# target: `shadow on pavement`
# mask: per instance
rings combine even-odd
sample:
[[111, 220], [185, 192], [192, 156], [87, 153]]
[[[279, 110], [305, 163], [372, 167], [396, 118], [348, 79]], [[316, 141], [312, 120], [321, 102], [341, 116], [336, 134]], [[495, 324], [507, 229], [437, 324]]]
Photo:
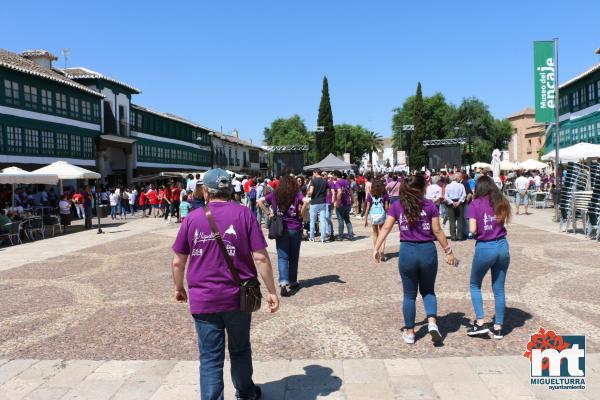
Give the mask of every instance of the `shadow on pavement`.
[[263, 384], [258, 384], [262, 390], [262, 399], [267, 400], [280, 400], [286, 398], [302, 400], [315, 400], [327, 396], [340, 390], [342, 383], [342, 379], [334, 375], [332, 369], [318, 365], [309, 365], [304, 367], [305, 375], [294, 375], [286, 377], [277, 381], [268, 382]]
[[[457, 332], [463, 327], [467, 328], [471, 325], [469, 319], [461, 312], [452, 312], [442, 316], [438, 316], [437, 321], [438, 328], [444, 340], [451, 333]], [[422, 325], [420, 329], [415, 332], [415, 340], [421, 339], [428, 335], [428, 322], [426, 318], [415, 325], [417, 326]], [[443, 346], [443, 341], [442, 343], [438, 346]]]
[[333, 283], [345, 284], [346, 282], [341, 280], [339, 275], [325, 275], [318, 277], [312, 278], [300, 281], [300, 286], [298, 290], [305, 289], [315, 286], [323, 285]]
[[532, 319], [532, 314], [517, 308], [506, 307], [505, 312], [505, 322], [503, 327], [504, 335], [508, 335], [516, 328], [522, 327], [525, 325], [526, 321]]

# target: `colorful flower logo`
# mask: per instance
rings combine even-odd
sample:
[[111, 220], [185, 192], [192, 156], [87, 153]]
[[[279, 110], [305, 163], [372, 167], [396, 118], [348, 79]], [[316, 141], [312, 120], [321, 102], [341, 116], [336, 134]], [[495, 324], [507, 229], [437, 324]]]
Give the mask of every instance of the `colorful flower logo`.
[[[544, 328], [540, 328], [537, 334], [532, 335], [531, 340], [527, 345], [527, 351], [523, 355], [531, 361], [532, 359], [532, 349], [538, 349], [542, 350], [549, 349], [555, 349], [559, 352], [570, 347], [570, 343], [564, 341], [562, 336], [556, 335], [554, 331], [548, 330], [547, 332]], [[542, 362], [542, 370], [545, 370], [549, 368], [549, 360], [545, 357]], [[561, 362], [566, 361], [563, 358]]]

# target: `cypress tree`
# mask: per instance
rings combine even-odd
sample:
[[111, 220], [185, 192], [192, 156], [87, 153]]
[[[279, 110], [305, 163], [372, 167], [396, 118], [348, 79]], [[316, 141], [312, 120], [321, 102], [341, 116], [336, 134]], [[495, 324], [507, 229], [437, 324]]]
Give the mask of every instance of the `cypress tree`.
[[315, 153], [316, 153], [316, 159], [319, 161], [330, 153], [335, 153], [335, 136], [332, 111], [330, 101], [328, 85], [328, 81], [325, 75], [323, 80], [322, 94], [319, 107], [317, 126], [322, 126], [325, 130], [321, 133], [317, 133]]
[[418, 82], [415, 99], [414, 120], [413, 119], [414, 130], [412, 134], [410, 150], [410, 157], [409, 161], [411, 169], [419, 169], [424, 166], [427, 166], [428, 157], [427, 150], [423, 145], [422, 142], [427, 139], [425, 130], [424, 111], [424, 105], [423, 101], [421, 83]]

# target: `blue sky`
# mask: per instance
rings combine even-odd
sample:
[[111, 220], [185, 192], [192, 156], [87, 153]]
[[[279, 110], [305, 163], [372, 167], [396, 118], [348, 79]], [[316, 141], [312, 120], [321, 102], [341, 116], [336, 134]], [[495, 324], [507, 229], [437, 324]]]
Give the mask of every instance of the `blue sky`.
[[[417, 81], [421, 81], [425, 96], [440, 91], [455, 104], [465, 97], [476, 96], [486, 102], [496, 117], [504, 117], [533, 103], [532, 41], [560, 37], [559, 79], [563, 81], [583, 71], [600, 59], [593, 51], [600, 46], [600, 1], [549, 1], [506, 0], [501, 2], [469, 1], [296, 1], [241, 1], [223, 2], [191, 1], [117, 1], [87, 2], [77, 1], [23, 1], [4, 1], [0, 29], [0, 47], [13, 51], [45, 47], [59, 56], [62, 48], [70, 48], [69, 66], [85, 66], [127, 82], [141, 89], [143, 93], [133, 98], [136, 103], [189, 118], [203, 125], [229, 132], [237, 128], [243, 138], [262, 140], [263, 129], [275, 118], [300, 114], [309, 129], [315, 128], [323, 74], [328, 77], [335, 123], [361, 124], [385, 136], [391, 135], [391, 111], [415, 91]], [[560, 23], [553, 22], [554, 15], [560, 15]]]

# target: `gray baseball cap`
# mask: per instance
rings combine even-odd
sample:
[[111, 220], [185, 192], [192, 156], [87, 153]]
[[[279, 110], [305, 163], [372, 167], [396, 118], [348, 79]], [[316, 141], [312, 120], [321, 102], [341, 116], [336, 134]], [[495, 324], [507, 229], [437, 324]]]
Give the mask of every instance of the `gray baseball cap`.
[[230, 188], [231, 184], [231, 177], [226, 171], [222, 169], [216, 168], [207, 171], [204, 175], [202, 181], [203, 185], [210, 189], [214, 189], [216, 190]]

